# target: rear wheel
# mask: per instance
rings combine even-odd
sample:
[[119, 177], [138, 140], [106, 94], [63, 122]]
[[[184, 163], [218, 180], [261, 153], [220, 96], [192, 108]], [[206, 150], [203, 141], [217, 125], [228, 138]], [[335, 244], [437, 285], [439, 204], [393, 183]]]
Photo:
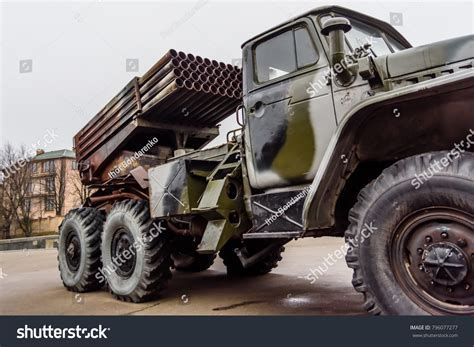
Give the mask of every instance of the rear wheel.
[[[359, 195], [358, 202], [350, 212], [350, 227], [345, 234], [349, 248], [346, 258], [349, 266], [354, 269], [353, 286], [364, 295], [366, 309], [373, 314], [393, 314], [410, 315], [431, 314], [438, 315], [449, 314], [470, 315], [474, 314], [474, 185], [472, 174], [474, 170], [474, 154], [467, 153], [458, 158], [451, 158], [447, 151], [416, 156], [401, 161], [384, 171], [382, 175], [364, 189]], [[438, 164], [446, 163], [448, 157], [452, 162], [447, 166]], [[419, 180], [421, 176], [429, 179]]]
[[171, 276], [171, 268], [170, 246], [167, 234], [160, 224], [150, 219], [147, 203], [141, 200], [127, 200], [115, 203], [105, 222], [102, 243], [102, 251], [103, 273], [106, 278], [110, 290], [117, 299], [125, 301], [142, 302], [156, 298], [165, 287]]
[[271, 244], [269, 240], [248, 240], [244, 241], [240, 240], [230, 240], [222, 249], [219, 254], [222, 259], [227, 269], [227, 274], [231, 276], [250, 276], [263, 275], [268, 273], [278, 266], [278, 262], [282, 260], [282, 256], [281, 255], [285, 249], [283, 246], [278, 247], [266, 255], [259, 261], [249, 267], [244, 268], [240, 260], [235, 251], [237, 249], [242, 249], [245, 247], [247, 255], [251, 256], [256, 254]]
[[101, 235], [105, 218], [101, 212], [93, 208], [78, 208], [70, 211], [65, 217], [59, 228], [58, 253], [58, 259], [60, 275], [64, 286], [69, 290], [75, 292], [84, 292], [96, 290], [103, 286], [104, 282], [96, 276], [101, 265], [100, 253]]

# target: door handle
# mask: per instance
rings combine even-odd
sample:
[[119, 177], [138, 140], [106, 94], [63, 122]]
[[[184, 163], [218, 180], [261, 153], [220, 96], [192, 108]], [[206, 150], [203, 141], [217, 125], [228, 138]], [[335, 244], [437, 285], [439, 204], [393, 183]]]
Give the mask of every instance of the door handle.
[[[245, 108], [243, 104], [240, 104], [236, 109], [236, 121], [239, 126], [244, 127], [245, 117]], [[240, 110], [244, 110], [240, 113], [241, 114], [241, 118], [240, 119], [239, 113]]]

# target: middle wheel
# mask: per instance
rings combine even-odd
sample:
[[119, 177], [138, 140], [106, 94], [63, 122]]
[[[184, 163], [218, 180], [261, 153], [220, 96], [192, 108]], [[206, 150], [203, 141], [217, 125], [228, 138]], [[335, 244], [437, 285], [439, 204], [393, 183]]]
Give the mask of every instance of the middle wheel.
[[167, 282], [171, 277], [171, 269], [172, 262], [170, 254], [171, 247], [164, 229], [157, 223], [150, 219], [149, 210], [146, 202], [142, 200], [126, 200], [115, 203], [105, 222], [102, 240], [102, 261], [103, 265], [102, 272], [106, 279], [110, 290], [115, 297], [124, 301], [141, 302], [148, 301], [156, 297], [165, 287]]
[[265, 240], [230, 240], [221, 250], [219, 254], [222, 259], [227, 269], [227, 274], [230, 276], [251, 276], [264, 275], [270, 272], [279, 265], [277, 263], [283, 259], [281, 255], [285, 249], [282, 245], [276, 248], [250, 267], [244, 268], [235, 250], [245, 248], [249, 256], [255, 255], [266, 247], [271, 245], [271, 241]]
[[199, 254], [195, 251], [190, 252], [174, 252], [172, 255], [172, 259], [174, 263], [174, 266], [177, 271], [186, 272], [200, 272], [206, 270], [213, 265], [216, 255], [214, 254]]

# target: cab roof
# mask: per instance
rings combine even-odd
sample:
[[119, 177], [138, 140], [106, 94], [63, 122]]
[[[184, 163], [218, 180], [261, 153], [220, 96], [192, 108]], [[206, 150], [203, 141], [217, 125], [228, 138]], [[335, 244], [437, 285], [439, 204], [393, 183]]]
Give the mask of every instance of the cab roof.
[[353, 10], [339, 6], [332, 5], [330, 6], [326, 6], [318, 7], [307, 12], [292, 18], [259, 34], [244, 42], [241, 46], [241, 48], [252, 42], [281, 27], [291, 23], [303, 17], [306, 17], [310, 15], [316, 15], [333, 12], [340, 15], [361, 20], [361, 21], [370, 23], [379, 28], [394, 38], [407, 48], [411, 48], [412, 46], [403, 35], [402, 35], [391, 25], [386, 22]]

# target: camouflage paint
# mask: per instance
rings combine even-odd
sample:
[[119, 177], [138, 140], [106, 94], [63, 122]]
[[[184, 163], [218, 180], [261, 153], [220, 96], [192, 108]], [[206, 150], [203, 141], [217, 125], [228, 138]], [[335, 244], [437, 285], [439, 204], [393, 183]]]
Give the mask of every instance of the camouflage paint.
[[[220, 146], [212, 149], [189, 154], [165, 164], [149, 169], [150, 203], [150, 209], [152, 218], [165, 218], [189, 215], [200, 215], [208, 221], [202, 236], [201, 242], [197, 249], [198, 253], [214, 253], [220, 250], [229, 239], [249, 230], [250, 224], [244, 204], [244, 197], [242, 185], [242, 174], [240, 156], [240, 143], [230, 143], [225, 147]], [[219, 160], [215, 159], [217, 153]]]
[[[290, 181], [299, 177], [302, 173], [306, 173], [310, 171], [316, 150], [315, 137], [312, 127], [308, 126], [310, 123], [310, 112], [305, 104], [292, 105], [288, 112], [288, 117], [286, 121], [284, 144], [279, 150], [273, 160], [271, 168], [274, 172]], [[288, 164], [291, 157], [291, 165]]]
[[[251, 92], [243, 98], [247, 113], [245, 133], [246, 145], [250, 150], [251, 156], [246, 156], [251, 187], [262, 189], [266, 188], [279, 187], [308, 183], [314, 178], [318, 165], [336, 127], [331, 87], [325, 84], [325, 78], [328, 68], [328, 64], [321, 45], [316, 46], [320, 51], [319, 61], [315, 65], [297, 73], [286, 76], [286, 80], [269, 83]], [[253, 112], [248, 111], [258, 102], [262, 104], [261, 108]], [[320, 86], [314, 93], [311, 89], [312, 85]]]

